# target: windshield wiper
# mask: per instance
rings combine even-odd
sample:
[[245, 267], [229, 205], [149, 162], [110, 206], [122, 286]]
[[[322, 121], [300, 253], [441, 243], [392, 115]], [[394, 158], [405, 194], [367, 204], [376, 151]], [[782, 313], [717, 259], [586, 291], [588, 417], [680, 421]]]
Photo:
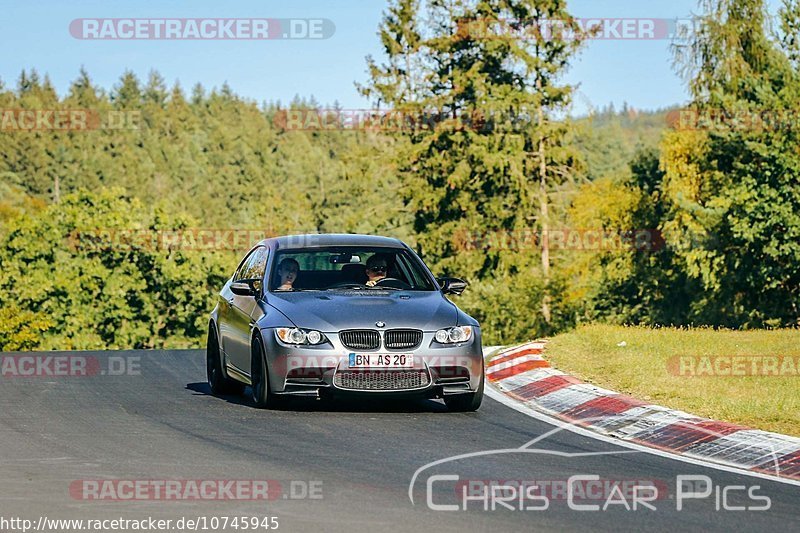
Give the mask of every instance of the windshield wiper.
[[300, 288], [293, 288], [289, 289], [277, 290], [271, 291], [275, 293], [294, 292], [312, 292], [321, 290], [322, 289]]
[[411, 290], [396, 287], [381, 285], [368, 286], [363, 284], [355, 283], [350, 284], [345, 284], [333, 287], [326, 288], [325, 291], [348, 290], [391, 290], [396, 291]]

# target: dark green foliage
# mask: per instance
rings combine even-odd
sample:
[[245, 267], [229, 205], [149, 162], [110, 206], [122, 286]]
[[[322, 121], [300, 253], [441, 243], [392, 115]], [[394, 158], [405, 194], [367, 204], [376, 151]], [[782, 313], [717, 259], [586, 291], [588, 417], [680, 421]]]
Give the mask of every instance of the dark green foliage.
[[[169, 91], [159, 73], [153, 71], [144, 87], [131, 72], [126, 72], [110, 94], [95, 89], [84, 70], [61, 101], [51, 90], [37, 83], [32, 75], [22, 75], [18, 92], [0, 92], [0, 107], [7, 109], [88, 109], [102, 120], [101, 127], [87, 131], [4, 131], [0, 137], [0, 174], [4, 182], [18, 185], [33, 197], [49, 201], [78, 188], [120, 187], [149, 205], [158, 201], [194, 216], [203, 227], [260, 229], [273, 234], [304, 231], [383, 231], [406, 236], [409, 219], [399, 201], [399, 184], [390, 162], [383, 157], [391, 148], [392, 139], [365, 132], [284, 131], [272, 120], [279, 109], [272, 105], [259, 108], [255, 103], [243, 100], [229, 90], [213, 91], [205, 97], [202, 87], [196, 87], [189, 102], [178, 85]], [[301, 100], [294, 107], [312, 107]]]
[[588, 116], [574, 121], [573, 141], [585, 160], [585, 177], [591, 180], [606, 176], [621, 176], [627, 173], [630, 163], [639, 151], [656, 149], [668, 122], [668, 114], [674, 110], [668, 109], [660, 111], [638, 111], [625, 106], [618, 113], [610, 106]]
[[664, 249], [657, 254], [627, 253], [598, 253], [574, 275], [583, 282], [588, 303], [582, 314], [587, 319], [654, 324], [702, 324], [731, 327], [764, 327], [797, 326], [800, 321], [800, 153], [797, 148], [800, 134], [797, 112], [800, 102], [800, 75], [797, 70], [797, 45], [793, 30], [798, 27], [798, 3], [789, 1], [781, 15], [783, 34], [776, 39], [766, 29], [767, 14], [762, 0], [707, 0], [697, 30], [688, 43], [676, 48], [676, 58], [693, 94], [691, 113], [713, 117], [694, 128], [671, 131], [663, 138], [659, 154], [645, 152], [633, 161], [629, 177], [618, 177], [602, 194], [586, 189], [576, 202], [585, 206], [582, 213], [572, 212], [574, 221], [597, 205], [613, 205], [613, 197], [629, 195], [630, 201], [590, 218], [597, 224], [617, 223], [626, 216], [634, 228], [657, 228], [665, 238]]
[[[800, 109], [800, 75], [796, 68], [796, 43], [788, 35], [777, 41], [766, 30], [767, 11], [762, 0], [707, 0], [701, 30], [690, 45], [690, 61], [685, 65], [697, 110], [711, 109], [738, 118], [747, 126], [714, 125], [696, 145], [690, 157], [697, 160], [696, 177], [679, 172], [686, 145], [674, 138], [661, 159], [666, 172], [668, 211], [664, 225], [676, 231], [700, 236], [694, 248], [678, 254], [690, 277], [701, 283], [701, 289], [694, 297], [689, 318], [699, 322], [724, 325], [756, 327], [798, 325], [800, 320], [800, 155], [797, 149], [800, 133], [796, 110]], [[791, 1], [781, 14], [784, 32], [797, 27], [797, 5]], [[686, 187], [689, 179], [698, 179], [700, 186]], [[763, 126], [752, 120], [753, 116], [765, 118]]]
[[[355, 232], [388, 234], [410, 240], [410, 217], [399, 197], [399, 183], [386, 156], [395, 141], [388, 137], [365, 132], [283, 131], [273, 120], [279, 109], [271, 105], [261, 108], [236, 96], [229, 88], [207, 94], [199, 85], [188, 102], [179, 86], [167, 90], [162, 77], [153, 71], [144, 87], [129, 71], [110, 93], [94, 88], [87, 72], [83, 71], [62, 100], [34, 73], [21, 75], [18, 91], [0, 91], [0, 109], [83, 109], [119, 127], [101, 127], [84, 131], [2, 131], [0, 135], [0, 303], [5, 313], [33, 319], [5, 321], [14, 331], [0, 332], [1, 348], [37, 347], [77, 348], [179, 346], [197, 345], [203, 339], [214, 296], [250, 242], [240, 243], [235, 254], [225, 253], [226, 242], [217, 249], [171, 253], [161, 250], [116, 250], [112, 242], [91, 250], [66, 246], [74, 231], [156, 231], [186, 228], [239, 229], [261, 236], [305, 232]], [[46, 317], [59, 317], [47, 327]], [[298, 100], [295, 107], [310, 106]]]
[[[36, 339], [34, 346], [56, 349], [145, 348], [168, 346], [191, 346], [206, 333], [208, 311], [212, 304], [214, 293], [229, 275], [237, 259], [228, 254], [207, 254], [151, 245], [123, 237], [135, 231], [177, 230], [196, 225], [196, 220], [146, 208], [141, 202], [127, 198], [119, 188], [95, 193], [81, 191], [64, 196], [60, 202], [28, 216], [15, 218], [8, 225], [6, 234], [0, 243], [0, 301], [35, 314], [36, 321], [50, 323], [44, 336]], [[5, 348], [12, 349], [14, 342], [7, 342]]]
[[[509, 339], [521, 338], [518, 331], [548, 331], [564, 324], [551, 324], [550, 249], [511, 251], [489, 246], [465, 251], [459, 241], [508, 232], [545, 231], [553, 224], [550, 193], [572, 179], [580, 165], [576, 151], [565, 142], [570, 124], [555, 118], [569, 106], [573, 88], [560, 81], [565, 69], [584, 41], [561, 0], [486, 0], [465, 2], [438, 0], [422, 3], [412, 0], [400, 0], [390, 7], [379, 30], [386, 61], [381, 65], [369, 57], [370, 84], [361, 91], [378, 105], [385, 105], [411, 115], [436, 117], [431, 127], [411, 129], [397, 156], [398, 170], [403, 178], [404, 196], [414, 215], [414, 230], [421, 250], [434, 268], [445, 273], [462, 276], [488, 290], [499, 279], [520, 289], [504, 291], [510, 307], [522, 308], [536, 302], [541, 311], [532, 309], [513, 334], [508, 328], [501, 328]], [[534, 38], [532, 29], [550, 20], [559, 20], [575, 32], [575, 38], [565, 39], [556, 34], [547, 39]], [[506, 312], [495, 298], [466, 306], [477, 315]], [[532, 278], [543, 288], [531, 294]], [[521, 31], [508, 33], [506, 23]]]

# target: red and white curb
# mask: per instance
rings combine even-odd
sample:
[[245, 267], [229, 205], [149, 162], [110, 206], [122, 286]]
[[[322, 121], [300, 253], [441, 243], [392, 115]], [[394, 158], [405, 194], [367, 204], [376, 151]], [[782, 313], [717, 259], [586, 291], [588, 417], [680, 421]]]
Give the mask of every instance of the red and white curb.
[[793, 480], [800, 480], [800, 438], [753, 429], [730, 423], [711, 420], [638, 400], [632, 397], [591, 385], [551, 367], [542, 356], [545, 342], [534, 342], [494, 353], [487, 362], [486, 377], [489, 383], [505, 395], [535, 410], [606, 436], [685, 457]]

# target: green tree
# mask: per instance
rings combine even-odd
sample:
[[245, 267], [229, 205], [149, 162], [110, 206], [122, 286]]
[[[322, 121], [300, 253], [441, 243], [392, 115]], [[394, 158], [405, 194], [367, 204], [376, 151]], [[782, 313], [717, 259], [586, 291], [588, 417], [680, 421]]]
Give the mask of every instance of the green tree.
[[195, 345], [207, 330], [207, 314], [212, 307], [214, 295], [235, 266], [236, 257], [171, 247], [154, 237], [160, 232], [185, 229], [196, 222], [182, 215], [168, 215], [158, 210], [148, 211], [138, 200], [129, 198], [118, 190], [82, 191], [66, 195], [62, 201], [32, 215], [13, 219], [0, 243], [0, 308], [15, 308], [25, 318], [11, 323], [13, 330], [1, 333], [7, 344], [15, 343], [26, 348], [69, 349], [184, 347]]
[[582, 186], [574, 197], [568, 215], [568, 228], [584, 228], [608, 239], [608, 245], [589, 246], [585, 249], [570, 251], [570, 261], [565, 261], [558, 274], [566, 288], [563, 305], [574, 312], [576, 321], [583, 323], [601, 321], [622, 324], [677, 325], [690, 323], [692, 295], [697, 293], [700, 284], [690, 278], [680, 266], [675, 246], [687, 244], [673, 239], [668, 247], [664, 241], [661, 229], [668, 207], [662, 190], [664, 174], [659, 167], [659, 154], [656, 148], [640, 150], [630, 163], [628, 171], [600, 178]]
[[20, 351], [34, 349], [40, 345], [43, 333], [53, 326], [53, 321], [41, 312], [37, 313], [20, 309], [12, 302], [0, 308], [0, 351]]
[[[392, 4], [384, 17], [379, 34], [387, 62], [380, 64], [368, 57], [370, 83], [361, 92], [379, 105], [434, 123], [429, 127], [413, 128], [396, 156], [398, 171], [402, 174], [406, 201], [414, 214], [414, 227], [419, 247], [434, 267], [446, 273], [457, 273], [475, 282], [499, 276], [543, 277], [545, 290], [541, 292], [539, 306], [545, 324], [552, 322], [549, 286], [551, 258], [547, 239], [552, 222], [550, 192], [571, 178], [577, 164], [576, 155], [564, 142], [569, 126], [556, 116], [569, 105], [572, 88], [559, 80], [585, 38], [560, 0], [488, 0], [471, 2], [436, 0], [427, 3], [426, 17], [419, 15], [417, 2], [403, 0]], [[540, 257], [490, 248], [459, 249], [458, 242], [501, 232], [525, 232], [536, 226], [543, 237]], [[562, 20], [568, 33], [543, 35], [540, 30], [551, 20]]]
[[[794, 119], [800, 100], [800, 79], [793, 63], [791, 43], [775, 41], [766, 30], [766, 8], [761, 0], [706, 0], [698, 31], [679, 56], [693, 96], [693, 110], [712, 119], [700, 123], [702, 131], [678, 131], [668, 136], [663, 143], [661, 164], [665, 174], [663, 189], [668, 207], [664, 228], [668, 242], [692, 242], [678, 255], [688, 276], [701, 282], [701, 289], [692, 304], [692, 319], [705, 323], [755, 327], [799, 324], [800, 316], [800, 210], [800, 158], [796, 150], [800, 129]], [[787, 29], [795, 26], [797, 9], [786, 9], [782, 15]]]

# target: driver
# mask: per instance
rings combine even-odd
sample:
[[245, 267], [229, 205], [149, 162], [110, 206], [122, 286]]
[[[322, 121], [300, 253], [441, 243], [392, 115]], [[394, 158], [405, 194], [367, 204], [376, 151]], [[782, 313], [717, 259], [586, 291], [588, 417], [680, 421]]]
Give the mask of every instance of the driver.
[[279, 285], [276, 290], [283, 291], [289, 291], [293, 289], [293, 285], [299, 271], [299, 264], [294, 258], [285, 258], [279, 263], [277, 271], [280, 280]]
[[372, 287], [382, 280], [387, 277], [388, 268], [389, 262], [387, 254], [380, 253], [376, 253], [369, 258], [366, 263], [366, 272], [368, 279], [365, 285]]

